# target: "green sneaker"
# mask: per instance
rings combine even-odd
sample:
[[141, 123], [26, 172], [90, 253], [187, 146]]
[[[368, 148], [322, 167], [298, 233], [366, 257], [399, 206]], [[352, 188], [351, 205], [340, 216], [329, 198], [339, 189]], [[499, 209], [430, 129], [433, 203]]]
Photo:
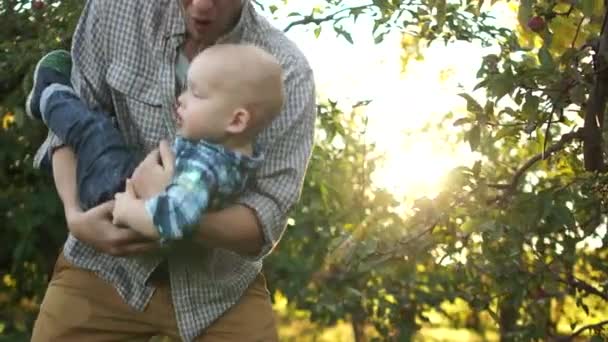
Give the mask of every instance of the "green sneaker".
[[32, 88], [27, 98], [25, 105], [27, 115], [36, 119], [41, 119], [42, 115], [40, 109], [40, 99], [43, 91], [49, 84], [56, 83], [66, 85], [71, 87], [70, 79], [72, 63], [70, 53], [64, 50], [55, 50], [48, 53], [39, 60], [34, 71]]

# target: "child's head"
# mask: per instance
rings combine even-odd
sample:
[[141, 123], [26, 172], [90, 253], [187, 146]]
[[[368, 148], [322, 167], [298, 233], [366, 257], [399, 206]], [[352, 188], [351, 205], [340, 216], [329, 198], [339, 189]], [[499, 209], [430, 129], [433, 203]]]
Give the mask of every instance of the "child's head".
[[267, 126], [280, 111], [283, 104], [282, 68], [274, 57], [259, 48], [249, 45], [219, 44], [208, 48], [195, 57], [188, 71], [187, 90], [178, 98], [177, 117], [180, 134], [186, 138], [196, 140], [203, 139], [218, 143], [249, 143], [261, 129]]

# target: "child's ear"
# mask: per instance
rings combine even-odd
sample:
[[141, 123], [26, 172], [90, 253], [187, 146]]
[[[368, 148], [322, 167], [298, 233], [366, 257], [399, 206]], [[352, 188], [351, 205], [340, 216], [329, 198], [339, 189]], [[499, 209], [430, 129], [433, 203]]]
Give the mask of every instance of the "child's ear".
[[232, 113], [231, 119], [226, 129], [226, 131], [232, 134], [240, 134], [246, 130], [250, 122], [251, 117], [251, 113], [247, 109], [243, 108], [239, 108]]

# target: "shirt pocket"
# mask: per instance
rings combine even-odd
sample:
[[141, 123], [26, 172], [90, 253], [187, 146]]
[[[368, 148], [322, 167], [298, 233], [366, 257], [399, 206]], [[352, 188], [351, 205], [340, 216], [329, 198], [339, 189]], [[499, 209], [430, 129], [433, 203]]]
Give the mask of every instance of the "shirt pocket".
[[105, 79], [112, 90], [112, 96], [119, 125], [129, 143], [142, 146], [145, 152], [157, 147], [159, 140], [169, 135], [165, 125], [165, 116], [169, 115], [168, 110], [163, 104], [163, 96], [160, 85], [156, 76], [157, 70], [147, 72], [139, 68], [131, 67], [124, 63], [117, 62], [110, 65]]

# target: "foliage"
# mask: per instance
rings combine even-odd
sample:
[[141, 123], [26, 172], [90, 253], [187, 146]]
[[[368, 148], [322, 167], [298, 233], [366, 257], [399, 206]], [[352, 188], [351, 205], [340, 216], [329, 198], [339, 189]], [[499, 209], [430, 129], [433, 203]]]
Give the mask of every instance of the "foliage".
[[[431, 325], [430, 313], [439, 313], [447, 324], [479, 331], [498, 330], [503, 341], [562, 339], [569, 340], [581, 335], [605, 339], [607, 289], [606, 175], [585, 171], [581, 142], [588, 144], [590, 127], [585, 119], [594, 87], [605, 80], [597, 76], [598, 40], [605, 9], [600, 1], [522, 1], [519, 6], [518, 25], [510, 29], [493, 27], [482, 1], [373, 1], [365, 5], [350, 7], [346, 2], [330, 1], [306, 14], [293, 14], [297, 25], [316, 25], [315, 33], [328, 26], [349, 41], [353, 39], [344, 32], [344, 23], [364, 14], [375, 18], [374, 33], [378, 41], [391, 29], [416, 38], [403, 40], [423, 45], [439, 39], [448, 44], [456, 40], [475, 41], [498, 46], [498, 51], [481, 59], [476, 89], [462, 89], [469, 113], [453, 122], [461, 139], [481, 155], [477, 163], [453, 170], [437, 198], [417, 200], [413, 216], [394, 215], [396, 204], [355, 174], [369, 175], [364, 163], [352, 163], [365, 155], [365, 146], [335, 149], [330, 140], [318, 141], [317, 155], [332, 155], [323, 149], [337, 150], [338, 159], [315, 159], [311, 165], [301, 206], [294, 216], [294, 223], [273, 261], [273, 267], [301, 257], [303, 251], [316, 263], [325, 248], [330, 253], [320, 271], [309, 267], [277, 276], [291, 284], [290, 277], [297, 278], [287, 296], [299, 307], [311, 310], [313, 319], [328, 325], [339, 319], [350, 318], [357, 333], [361, 324], [373, 324], [382, 336], [409, 341], [422, 325]], [[346, 174], [335, 185], [354, 190], [327, 192], [318, 184], [332, 179], [334, 169]], [[445, 304], [456, 301], [466, 303], [465, 318], [457, 318], [445, 311]], [[334, 166], [351, 161], [350, 171]], [[319, 114], [340, 117], [344, 114], [326, 111]], [[353, 207], [352, 200], [359, 193], [363, 194]], [[356, 145], [359, 139], [342, 138]], [[305, 288], [301, 276], [309, 279]], [[334, 236], [330, 244], [323, 239]], [[348, 120], [340, 119], [348, 128]]]
[[0, 143], [0, 217], [2, 224], [0, 231], [0, 340], [13, 341], [26, 340], [55, 260], [66, 233], [62, 210], [50, 176], [32, 168], [33, 154], [44, 138], [46, 131], [42, 125], [24, 119], [23, 103], [31, 82], [31, 71], [37, 60], [50, 49], [69, 48], [70, 36], [80, 11], [81, 1], [46, 1], [32, 7], [29, 1], [3, 0], [0, 4], [0, 67], [3, 71], [0, 75]]

